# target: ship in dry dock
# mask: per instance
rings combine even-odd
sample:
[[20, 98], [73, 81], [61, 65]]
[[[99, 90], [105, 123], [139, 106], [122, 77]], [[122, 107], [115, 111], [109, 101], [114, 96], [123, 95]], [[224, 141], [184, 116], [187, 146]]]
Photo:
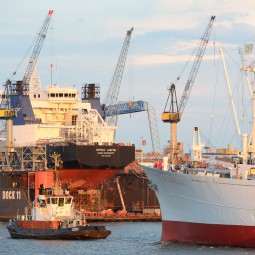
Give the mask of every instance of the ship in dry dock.
[[[69, 185], [82, 179], [86, 181], [86, 188], [94, 188], [105, 179], [109, 179], [126, 166], [135, 160], [135, 146], [132, 144], [114, 143], [114, 137], [113, 135], [115, 128], [106, 124], [100, 113], [101, 106], [100, 101], [100, 93], [98, 85], [94, 84], [87, 84], [82, 87], [84, 98], [79, 99], [76, 87], [62, 88], [57, 85], [48, 85], [44, 91], [35, 91], [30, 89], [29, 95], [22, 99], [23, 104], [19, 112], [18, 117], [14, 120], [13, 135], [16, 147], [33, 146], [41, 145], [46, 146], [47, 158], [47, 167], [52, 168], [56, 166], [59, 170], [61, 180], [63, 184]], [[59, 157], [57, 161], [52, 161], [50, 156], [57, 153]]]
[[[132, 172], [135, 168], [123, 170], [135, 160], [135, 148], [134, 144], [115, 143], [114, 138], [115, 126], [107, 124], [103, 115], [100, 99], [100, 88], [98, 84], [83, 84], [80, 97], [75, 85], [62, 87], [57, 84], [49, 84], [42, 88], [39, 76], [36, 70], [36, 64], [49, 24], [53, 11], [50, 10], [39, 33], [23, 79], [15, 81], [8, 79], [5, 85], [5, 90], [2, 96], [3, 119], [13, 120], [11, 140], [11, 144], [2, 139], [1, 144], [1, 153], [2, 151], [0, 178], [0, 202], [1, 206], [0, 213], [0, 219], [6, 219], [15, 216], [17, 212], [33, 201], [41, 184], [46, 188], [50, 188], [46, 177], [39, 178], [43, 175], [47, 176], [48, 169], [54, 169], [58, 171], [61, 184], [72, 191], [81, 208], [88, 209], [106, 209], [111, 208], [116, 210], [123, 207], [124, 200], [126, 207], [139, 211], [151, 201], [157, 205], [157, 201], [150, 190], [145, 194], [143, 190], [148, 190], [148, 183]], [[123, 190], [118, 189], [116, 185], [116, 174], [120, 185]], [[4, 154], [5, 148], [9, 148], [8, 154]], [[120, 193], [124, 198], [120, 202]], [[131, 35], [131, 29], [126, 35]], [[3, 110], [9, 107], [8, 111]]]
[[[101, 107], [99, 98], [92, 95], [98, 95], [99, 91], [98, 87], [94, 84], [86, 84], [83, 89], [92, 93], [84, 93], [85, 98], [79, 102], [78, 97], [78, 91], [74, 86], [71, 88], [61, 88], [55, 85], [50, 87], [44, 92], [38, 92], [37, 97], [32, 94], [30, 101], [33, 112], [37, 118], [27, 116], [27, 112], [14, 119], [13, 132], [14, 143], [20, 160], [21, 168], [37, 170], [44, 169], [57, 169], [61, 183], [66, 188], [74, 195], [77, 206], [81, 209], [92, 211], [100, 211], [106, 209], [111, 209], [114, 211], [123, 210], [123, 202], [126, 210], [130, 212], [143, 212], [144, 208], [158, 208], [158, 203], [155, 193], [149, 189], [149, 184], [147, 179], [141, 172], [135, 161], [135, 146], [132, 144], [114, 143], [113, 140], [109, 141], [109, 137], [113, 138], [114, 128], [107, 126], [99, 113]], [[25, 185], [26, 194], [28, 194], [28, 190], [34, 194], [40, 183], [38, 182], [32, 190]], [[56, 105], [61, 105], [63, 114], [55, 114]], [[74, 123], [66, 126], [64, 122], [67, 115], [69, 120], [75, 119]], [[71, 106], [72, 104], [72, 116], [68, 116], [68, 110]], [[26, 195], [26, 199], [32, 201], [35, 195], [31, 196]], [[81, 138], [85, 139], [87, 143], [82, 142]], [[2, 218], [9, 217], [5, 213]], [[63, 123], [61, 123], [61, 116], [63, 116]], [[92, 104], [97, 108], [91, 108]], [[11, 213], [16, 214], [15, 209]], [[74, 107], [76, 101], [77, 108]], [[45, 120], [50, 120], [46, 124]], [[17, 183], [21, 183], [21, 178]], [[4, 184], [8, 183], [5, 179]], [[54, 121], [55, 116], [58, 119]], [[117, 185], [117, 179], [120, 185]], [[65, 94], [67, 98], [63, 98]]]

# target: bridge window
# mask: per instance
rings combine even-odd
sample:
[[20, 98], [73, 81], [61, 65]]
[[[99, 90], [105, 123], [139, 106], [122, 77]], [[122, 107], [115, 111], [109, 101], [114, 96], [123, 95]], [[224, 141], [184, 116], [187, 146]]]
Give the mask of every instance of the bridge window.
[[44, 199], [38, 199], [37, 201], [40, 207], [46, 207], [46, 203]]
[[59, 198], [58, 206], [64, 206], [64, 198]]
[[69, 198], [65, 198], [65, 204], [71, 204], [72, 198], [68, 197]]
[[58, 202], [58, 198], [51, 198], [51, 203], [53, 204], [57, 204]]

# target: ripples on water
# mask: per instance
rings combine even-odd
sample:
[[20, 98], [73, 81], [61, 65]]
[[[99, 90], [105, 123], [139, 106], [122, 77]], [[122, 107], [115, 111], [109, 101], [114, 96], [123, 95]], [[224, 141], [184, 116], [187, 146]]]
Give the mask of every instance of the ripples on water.
[[203, 254], [208, 255], [215, 254], [224, 255], [255, 254], [255, 249], [248, 249], [224, 247], [212, 247], [195, 245], [173, 244], [164, 244], [160, 242], [161, 236], [161, 222], [138, 222], [106, 223], [102, 223], [113, 232], [107, 239], [100, 240], [80, 241], [60, 241], [28, 240], [11, 239], [6, 228], [7, 222], [0, 222], [0, 255], [33, 255], [71, 255], [75, 254], [106, 255], [110, 254], [135, 255], [151, 254], [156, 255], [162, 254], [181, 255], [201, 255]]

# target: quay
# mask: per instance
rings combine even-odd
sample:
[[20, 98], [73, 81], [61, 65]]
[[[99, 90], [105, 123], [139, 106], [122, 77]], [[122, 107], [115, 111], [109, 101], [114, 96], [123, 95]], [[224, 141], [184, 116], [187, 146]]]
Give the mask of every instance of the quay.
[[86, 220], [89, 222], [157, 222], [162, 221], [162, 219], [161, 215], [155, 214], [133, 213], [121, 214], [116, 213], [108, 215], [106, 214], [94, 214], [86, 215]]

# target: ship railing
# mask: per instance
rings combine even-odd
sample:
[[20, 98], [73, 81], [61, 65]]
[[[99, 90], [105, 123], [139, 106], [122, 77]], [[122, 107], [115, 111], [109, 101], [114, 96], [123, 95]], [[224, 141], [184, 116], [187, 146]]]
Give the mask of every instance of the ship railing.
[[86, 225], [87, 224], [85, 214], [80, 211], [81, 210], [73, 209], [73, 217], [74, 219], [78, 219], [81, 223], [82, 225]]
[[31, 221], [33, 220], [33, 216], [31, 215], [17, 215], [17, 220], [22, 221], [26, 220]]
[[34, 200], [33, 202], [32, 202], [26, 206], [24, 210], [25, 212], [25, 214], [23, 215], [18, 214], [20, 212], [17, 212], [17, 216], [17, 220], [33, 220], [33, 216], [30, 214], [27, 213], [32, 210], [30, 209], [34, 207], [35, 207], [36, 203]]
[[85, 218], [85, 214], [80, 211], [80, 210], [75, 209], [73, 210], [74, 214], [73, 216], [75, 216], [81, 219], [84, 219]]

